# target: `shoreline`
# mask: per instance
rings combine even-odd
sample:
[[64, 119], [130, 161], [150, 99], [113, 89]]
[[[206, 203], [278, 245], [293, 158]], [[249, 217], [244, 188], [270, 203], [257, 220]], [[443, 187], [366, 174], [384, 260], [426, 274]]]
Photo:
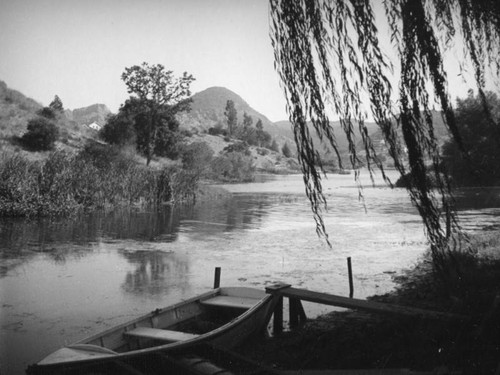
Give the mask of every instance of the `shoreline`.
[[441, 374], [457, 371], [466, 374], [493, 374], [500, 369], [500, 328], [499, 309], [494, 302], [500, 297], [500, 288], [497, 282], [500, 278], [500, 231], [480, 235], [473, 238], [472, 243], [478, 250], [473, 264], [467, 256], [464, 271], [467, 284], [461, 295], [457, 290], [451, 293], [442, 290], [432, 271], [430, 261], [426, 259], [394, 279], [398, 285], [394, 291], [367, 298], [370, 300], [446, 312], [465, 313], [473, 318], [469, 323], [441, 320], [431, 321], [420, 318], [398, 317], [355, 310], [335, 311], [310, 319], [302, 326], [292, 331], [286, 331], [280, 335], [249, 343], [239, 348], [239, 353], [267, 366], [284, 370], [393, 369], [410, 369], [416, 371], [431, 371]]

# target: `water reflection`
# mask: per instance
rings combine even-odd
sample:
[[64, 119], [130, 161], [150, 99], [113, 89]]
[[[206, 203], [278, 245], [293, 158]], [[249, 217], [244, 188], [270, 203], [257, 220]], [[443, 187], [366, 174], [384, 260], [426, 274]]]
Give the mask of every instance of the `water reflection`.
[[166, 206], [160, 210], [149, 212], [142, 212], [127, 210], [117, 210], [106, 213], [101, 212], [77, 216], [72, 218], [58, 219], [45, 218], [34, 220], [0, 218], [0, 257], [2, 261], [0, 269], [0, 277], [5, 276], [8, 271], [33, 258], [38, 255], [42, 254], [59, 264], [63, 264], [69, 259], [81, 258], [93, 252], [94, 248], [91, 244], [115, 240], [137, 239], [150, 242], [158, 241], [165, 242], [172, 242], [177, 240], [180, 226], [180, 207], [174, 208]]
[[168, 288], [176, 288], [187, 285], [189, 270], [189, 264], [187, 260], [182, 258], [171, 252], [157, 251], [120, 251], [121, 255], [136, 269], [126, 272], [125, 280], [121, 287], [125, 292], [135, 294], [159, 295], [168, 292]]

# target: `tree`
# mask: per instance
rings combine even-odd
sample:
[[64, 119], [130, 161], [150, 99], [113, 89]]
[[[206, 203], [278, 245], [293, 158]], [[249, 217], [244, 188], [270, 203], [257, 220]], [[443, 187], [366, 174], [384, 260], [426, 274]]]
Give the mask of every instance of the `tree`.
[[164, 156], [175, 159], [179, 156], [179, 144], [182, 138], [179, 132], [179, 123], [172, 114], [169, 107], [163, 106], [158, 109], [156, 115], [156, 128], [154, 140], [151, 140], [147, 124], [148, 119], [147, 115], [148, 109], [144, 102], [137, 98], [131, 97], [121, 106], [118, 113], [109, 117], [106, 123], [100, 132], [100, 136], [104, 141], [121, 146], [135, 144], [137, 151], [143, 154], [147, 154], [148, 148], [152, 154], [159, 156]]
[[123, 105], [119, 110], [118, 114], [114, 114], [108, 117], [106, 123], [100, 131], [99, 135], [105, 142], [121, 146], [136, 144], [137, 140], [137, 137], [135, 129], [135, 122], [133, 117], [126, 114], [123, 110]]
[[38, 116], [45, 118], [49, 120], [55, 120], [56, 116], [56, 114], [54, 110], [50, 107], [44, 107], [42, 108], [36, 112]]
[[173, 118], [175, 114], [182, 111], [189, 110], [191, 101], [190, 96], [190, 85], [194, 80], [193, 76], [184, 72], [182, 77], [174, 78], [172, 71], [166, 71], [164, 66], [160, 64], [150, 65], [145, 62], [140, 66], [136, 65], [126, 68], [121, 78], [125, 83], [129, 93], [134, 94], [139, 101], [142, 109], [136, 116], [136, 129], [139, 124], [143, 131], [144, 139], [144, 152], [148, 166], [155, 151], [155, 144], [158, 134], [158, 130], [167, 115]]
[[237, 112], [233, 101], [231, 100], [227, 100], [226, 106], [224, 114], [225, 115], [227, 119], [228, 131], [228, 136], [232, 136], [237, 126]]
[[449, 140], [443, 147], [443, 163], [451, 177], [453, 183], [458, 185], [479, 186], [498, 185], [500, 181], [500, 147], [499, 141], [500, 111], [500, 100], [497, 95], [491, 92], [485, 92], [489, 111], [494, 121], [489, 121], [484, 115], [483, 106], [480, 96], [475, 96], [471, 90], [468, 97], [464, 99], [457, 99], [456, 118], [457, 125], [463, 138], [463, 143], [466, 153], [461, 153], [455, 141]]
[[271, 141], [271, 135], [267, 132], [263, 130], [263, 124], [261, 119], [259, 119], [256, 124], [256, 134], [257, 142], [259, 147], [268, 147], [268, 146]]
[[56, 112], [58, 112], [62, 113], [64, 110], [62, 102], [60, 98], [56, 95], [55, 94], [54, 100], [49, 104], [49, 108], [50, 108]]
[[275, 141], [277, 140], [273, 140], [271, 145], [270, 148], [272, 151], [279, 152], [279, 146], [277, 142]]
[[[251, 115], [249, 115], [245, 112], [244, 111], [243, 118], [243, 127], [245, 128], [249, 128], [251, 127], [253, 123], [253, 119]], [[260, 119], [259, 120], [260, 122]]]
[[182, 158], [183, 168], [190, 171], [194, 172], [197, 177], [200, 177], [204, 175], [208, 175], [210, 171], [210, 164], [212, 161], [214, 153], [212, 149], [204, 142], [194, 142], [190, 144], [183, 147], [182, 154]]
[[285, 157], [290, 158], [292, 155], [292, 153], [288, 145], [289, 144], [285, 142], [284, 146], [282, 148], [282, 153]]
[[[500, 70], [500, 2], [493, 0], [476, 1], [446, 0], [405, 0], [384, 2], [385, 20], [390, 28], [392, 45], [400, 61], [397, 105], [393, 106], [394, 93], [391, 81], [392, 61], [381, 50], [374, 9], [377, 1], [270, 0], [271, 37], [275, 55], [275, 65], [280, 77], [287, 102], [287, 108], [293, 127], [298, 156], [304, 177], [306, 193], [310, 200], [318, 234], [327, 236], [321, 214], [327, 203], [321, 187], [322, 168], [317, 165], [317, 153], [311, 135], [312, 130], [339, 155], [335, 136], [329, 124], [328, 112], [336, 113], [347, 136], [352, 166], [358, 165], [360, 158], [353, 135], [355, 126], [359, 127], [362, 138], [365, 163], [371, 172], [375, 165], [383, 171], [364, 123], [366, 114], [369, 110], [382, 132], [395, 166], [402, 175], [406, 175], [408, 165], [412, 183], [409, 187], [409, 193], [422, 218], [430, 244], [434, 265], [438, 267], [445, 254], [457, 248], [451, 233], [462, 233], [453, 208], [453, 201], [446, 176], [440, 173], [439, 151], [432, 122], [431, 110], [434, 99], [442, 111], [445, 122], [461, 151], [464, 147], [447, 91], [447, 78], [443, 62], [444, 54], [455, 41], [464, 42], [462, 59], [472, 64], [480, 96], [484, 101], [485, 73], [488, 67], [497, 76]], [[429, 168], [428, 163], [437, 183], [437, 189], [431, 189], [427, 173]], [[408, 164], [398, 150], [408, 149]], [[363, 107], [364, 98], [370, 103]], [[312, 124], [312, 128], [307, 126], [308, 119]], [[435, 91], [429, 93], [429, 86]]]
[[55, 143], [58, 137], [58, 127], [51, 121], [44, 117], [38, 117], [29, 121], [27, 125], [27, 132], [22, 136], [21, 140], [25, 146], [34, 151], [44, 151], [53, 149]]

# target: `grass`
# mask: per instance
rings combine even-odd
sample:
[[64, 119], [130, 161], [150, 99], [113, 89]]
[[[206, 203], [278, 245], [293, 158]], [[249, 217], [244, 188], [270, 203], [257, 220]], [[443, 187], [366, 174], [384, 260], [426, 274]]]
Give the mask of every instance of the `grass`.
[[356, 311], [334, 312], [309, 321], [302, 327], [292, 332], [286, 332], [278, 337], [267, 339], [257, 344], [253, 343], [238, 349], [255, 360], [283, 369], [371, 369], [406, 368], [416, 370], [435, 371], [455, 370], [465, 374], [498, 374], [500, 370], [500, 248], [500, 232], [487, 232], [472, 238], [472, 245], [477, 254], [463, 254], [459, 255], [460, 272], [455, 274], [456, 279], [445, 282], [435, 274], [427, 256], [416, 267], [395, 278], [398, 287], [389, 294], [373, 297], [377, 301], [468, 315], [472, 318], [467, 322], [435, 321], [403, 317], [387, 316]]

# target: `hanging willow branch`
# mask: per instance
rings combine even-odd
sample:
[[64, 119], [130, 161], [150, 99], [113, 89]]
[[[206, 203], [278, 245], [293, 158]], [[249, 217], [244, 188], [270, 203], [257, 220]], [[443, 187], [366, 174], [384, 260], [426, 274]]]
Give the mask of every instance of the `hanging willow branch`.
[[[440, 172], [439, 150], [434, 131], [431, 109], [436, 102], [440, 106], [445, 124], [461, 149], [463, 149], [447, 90], [447, 77], [443, 62], [444, 53], [458, 40], [465, 40], [464, 59], [472, 62], [479, 93], [484, 97], [485, 69], [490, 67], [497, 76], [500, 69], [500, 1], [494, 0], [384, 0], [384, 15], [390, 28], [391, 43], [400, 61], [400, 74], [397, 92], [393, 92], [392, 65], [381, 49], [374, 10], [370, 0], [270, 0], [270, 34], [275, 56], [275, 67], [280, 76], [287, 102], [287, 109], [292, 124], [307, 195], [310, 200], [318, 234], [329, 240], [321, 214], [328, 207], [321, 183], [324, 172], [311, 135], [313, 131], [335, 150], [340, 166], [342, 162], [328, 114], [338, 116], [349, 145], [350, 163], [356, 170], [364, 161], [372, 177], [373, 168], [378, 167], [387, 182], [382, 164], [377, 156], [365, 124], [368, 110], [380, 128], [396, 168], [403, 175], [410, 173], [409, 193], [423, 220], [434, 257], [450, 249], [450, 235], [460, 230], [453, 207], [453, 201], [447, 176]], [[364, 156], [356, 149], [355, 128], [361, 133]], [[438, 189], [432, 189], [429, 172], [433, 175], [432, 180]], [[390, 103], [398, 93], [397, 105]]]

